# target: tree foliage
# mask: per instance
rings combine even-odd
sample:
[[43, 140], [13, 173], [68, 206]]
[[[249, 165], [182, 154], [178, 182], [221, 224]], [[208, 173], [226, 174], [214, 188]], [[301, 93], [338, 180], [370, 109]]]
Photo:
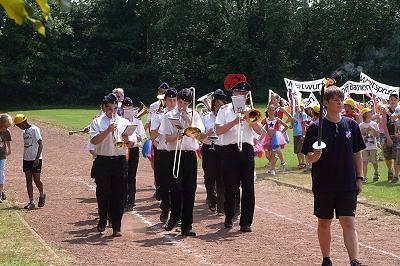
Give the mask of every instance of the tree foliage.
[[[256, 99], [261, 100], [265, 98], [267, 89], [272, 87], [276, 91], [284, 91], [283, 77], [301, 80], [322, 78], [345, 63], [351, 62], [379, 81], [392, 85], [400, 85], [400, 6], [397, 0], [344, 0], [340, 1], [328, 0], [311, 1], [297, 0], [98, 0], [72, 1], [68, 12], [54, 0], [48, 3], [52, 13], [46, 24], [46, 38], [42, 37], [32, 30], [29, 24], [18, 25], [0, 9], [0, 106], [27, 105], [93, 104], [114, 87], [123, 87], [132, 98], [141, 98], [148, 104], [153, 98], [159, 82], [167, 82], [178, 88], [194, 86], [200, 90], [199, 95], [222, 86], [224, 75], [228, 73], [245, 73], [249, 81], [256, 89]], [[41, 5], [48, 1], [36, 0], [40, 8], [32, 11], [35, 17], [46, 16]]]

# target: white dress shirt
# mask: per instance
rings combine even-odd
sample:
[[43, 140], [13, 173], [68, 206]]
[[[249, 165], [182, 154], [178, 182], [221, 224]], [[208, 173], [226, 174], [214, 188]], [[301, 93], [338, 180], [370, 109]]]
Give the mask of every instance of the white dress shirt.
[[161, 101], [159, 100], [157, 101], [152, 103], [149, 107], [149, 111], [147, 115], [147, 123], [151, 122], [152, 118], [154, 117], [157, 112], [157, 111], [160, 107]]
[[[171, 146], [166, 143], [166, 138], [165, 134], [163, 134], [159, 133], [158, 137], [154, 140], [157, 142], [156, 148], [157, 146], [157, 150], [166, 150], [170, 151], [175, 149], [176, 148]], [[157, 130], [157, 129], [160, 125], [163, 117], [164, 117], [165, 113], [163, 112], [157, 114], [156, 115], [155, 113], [151, 120], [151, 124], [150, 131]]]
[[[133, 116], [132, 123], [132, 124], [136, 124], [137, 126], [134, 132], [129, 138], [130, 141], [135, 141], [135, 143], [134, 147], [139, 147], [141, 142], [147, 138], [146, 135], [143, 124], [141, 120], [134, 117]], [[138, 141], [139, 138], [137, 137], [140, 137], [141, 141]]]
[[[95, 146], [95, 154], [102, 156], [121, 156], [126, 155], [127, 151], [127, 147], [126, 146], [119, 148], [115, 147], [111, 131], [104, 140]], [[113, 120], [107, 117], [105, 113], [100, 116], [94, 119], [91, 124], [89, 133], [91, 139], [98, 135], [106, 130], [113, 121]], [[130, 124], [128, 120], [117, 115], [116, 114], [114, 121], [118, 124], [117, 129], [120, 135], [121, 135], [126, 126]]]
[[[234, 120], [239, 116], [234, 111], [232, 103], [229, 103], [220, 108], [216, 118], [215, 125], [223, 125], [228, 123]], [[238, 140], [239, 123], [228, 130], [226, 133], [222, 134], [223, 138], [222, 139], [222, 145], [226, 146], [232, 144], [237, 144]], [[256, 135], [254, 131], [246, 121], [243, 121], [242, 124], [243, 135], [242, 140], [243, 143], [247, 143], [251, 145], [254, 145], [253, 137]]]
[[[215, 126], [216, 116], [213, 112], [209, 112], [209, 113], [203, 116], [202, 117], [202, 121], [205, 127], [205, 133], [208, 133], [210, 129], [214, 129], [215, 131]], [[220, 135], [218, 136], [218, 140], [214, 141], [214, 144], [217, 145], [223, 145], [222, 139], [223, 137], [224, 136]], [[211, 140], [207, 139], [209, 138], [207, 136], [203, 141], [204, 144], [210, 145], [212, 144]]]
[[[180, 111], [176, 107], [174, 110], [167, 112], [165, 116], [163, 116], [159, 130], [159, 134], [172, 135], [177, 135], [177, 130], [172, 124], [169, 119], [169, 117], [180, 117]], [[182, 150], [192, 151], [196, 151], [199, 147], [198, 140], [187, 136], [183, 136], [182, 145]], [[205, 129], [202, 121], [199, 114], [195, 111], [194, 113], [193, 126], [199, 128], [202, 133], [204, 133]], [[174, 151], [176, 146], [176, 141], [167, 143], [168, 146], [173, 147]], [[192, 125], [189, 125], [181, 119], [184, 129]], [[191, 117], [192, 115], [192, 111], [188, 109], [187, 111]]]

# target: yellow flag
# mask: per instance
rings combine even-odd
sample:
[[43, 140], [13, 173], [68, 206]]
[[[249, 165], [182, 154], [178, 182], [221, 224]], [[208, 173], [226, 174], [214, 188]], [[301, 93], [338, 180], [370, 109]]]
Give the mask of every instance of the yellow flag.
[[25, 22], [28, 16], [28, 13], [26, 9], [24, 0], [0, 0], [0, 4], [5, 10], [8, 16], [12, 19], [18, 24], [20, 25]]
[[47, 21], [50, 13], [50, 6], [48, 4], [47, 0], [35, 0], [36, 2], [39, 6], [46, 21]]

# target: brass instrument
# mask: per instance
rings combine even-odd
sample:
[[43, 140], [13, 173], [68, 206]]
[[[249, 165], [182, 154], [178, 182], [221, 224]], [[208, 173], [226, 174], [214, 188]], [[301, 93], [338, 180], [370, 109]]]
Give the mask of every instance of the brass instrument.
[[213, 92], [210, 92], [203, 96], [198, 99], [197, 101], [202, 103], [196, 104], [196, 110], [200, 104], [201, 104], [206, 108], [207, 112], [211, 112], [212, 110], [212, 104]]
[[[178, 179], [180, 167], [181, 155], [182, 150], [183, 134], [183, 128], [176, 123], [174, 123], [175, 128], [178, 130], [177, 135], [175, 151], [174, 155], [173, 170], [173, 175], [175, 179]], [[180, 110], [179, 118], [168, 118], [172, 121], [176, 120], [177, 121], [181, 122], [182, 120], [182, 110]]]
[[79, 130], [69, 131], [68, 134], [71, 135], [78, 133], [87, 133], [86, 129], [83, 129]]
[[[124, 147], [124, 140], [123, 142], [121, 134], [119, 134], [118, 127], [117, 127], [113, 130], [112, 135], [112, 137], [114, 145], [116, 148], [120, 148]], [[111, 118], [110, 123], [115, 123], [117, 122], [116, 117], [113, 113], [112, 120]]]
[[147, 106], [141, 102], [139, 103], [141, 103], [140, 107], [137, 108], [137, 112], [135, 116], [135, 118], [140, 119], [141, 117], [149, 112], [149, 110]]
[[247, 99], [251, 100], [250, 101], [250, 109], [238, 114], [239, 118], [238, 127], [239, 125], [238, 134], [238, 144], [239, 151], [242, 151], [243, 139], [243, 124], [242, 119], [243, 117], [245, 121], [250, 124], [254, 124], [259, 122], [263, 119], [262, 118], [261, 112], [255, 109], [254, 108], [251, 91], [249, 91], [245, 96], [247, 102]]
[[244, 112], [244, 117], [247, 123], [248, 122], [250, 124], [257, 123], [261, 121], [262, 120], [262, 116], [261, 112], [255, 109], [254, 108], [251, 91], [249, 91], [247, 95], [250, 101], [250, 109]]
[[[195, 103], [195, 89], [196, 88], [193, 87], [189, 88], [193, 91], [192, 100], [192, 109], [191, 126], [184, 129], [182, 127], [176, 126], [174, 126], [178, 129], [176, 145], [174, 157], [173, 168], [173, 175], [176, 180], [179, 176], [180, 165], [182, 149], [183, 136], [185, 135], [192, 138], [196, 139], [200, 139], [201, 130], [194, 125]], [[182, 123], [182, 114], [183, 110], [180, 110], [180, 113], [179, 118], [170, 118], [170, 120], [178, 120]]]

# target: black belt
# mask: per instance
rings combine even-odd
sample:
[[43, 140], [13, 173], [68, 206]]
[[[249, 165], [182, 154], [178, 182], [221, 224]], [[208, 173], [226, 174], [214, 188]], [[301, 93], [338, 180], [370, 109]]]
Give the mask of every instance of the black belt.
[[117, 159], [125, 159], [127, 158], [123, 155], [115, 156], [107, 156], [97, 155], [97, 158], [100, 159], [114, 160]]

